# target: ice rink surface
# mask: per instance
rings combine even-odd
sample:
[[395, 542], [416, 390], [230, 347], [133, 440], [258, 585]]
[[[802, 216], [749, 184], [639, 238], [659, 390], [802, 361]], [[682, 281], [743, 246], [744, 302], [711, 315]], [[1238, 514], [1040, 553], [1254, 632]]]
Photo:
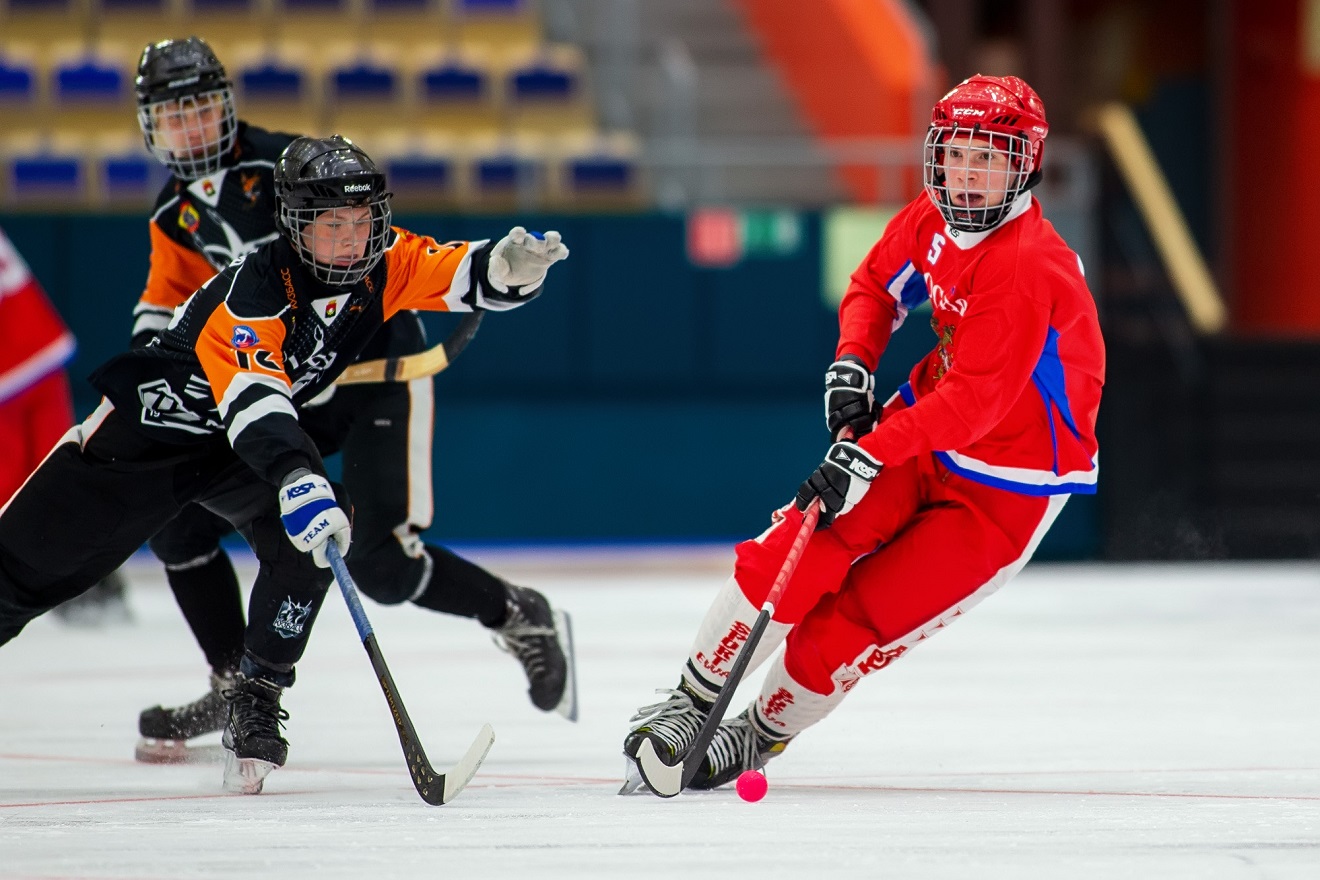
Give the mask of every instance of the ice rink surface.
[[703, 878], [707, 877], [1092, 878], [1099, 879], [1320, 878], [1320, 569], [1313, 566], [1036, 566], [901, 662], [863, 681], [832, 717], [802, 736], [769, 767], [770, 792], [759, 804], [742, 803], [731, 789], [665, 799], [618, 796], [621, 741], [632, 711], [674, 682], [701, 614], [729, 569], [725, 552], [567, 555], [500, 552], [475, 557], [514, 581], [541, 589], [575, 616], [582, 718], [577, 726], [531, 708], [519, 668], [477, 625], [416, 609], [366, 606], [391, 669], [434, 764], [453, 761], [486, 720], [497, 730], [496, 746], [468, 789], [451, 805], [429, 808], [412, 791], [382, 695], [341, 599], [332, 592], [286, 705], [291, 757], [258, 797], [222, 794], [219, 762], [160, 768], [133, 762], [137, 712], [150, 704], [187, 701], [201, 694], [207, 673], [155, 564], [137, 560], [130, 569], [135, 625], [96, 631], [73, 630], [42, 617], [0, 652], [0, 879], [9, 880], [228, 878]]

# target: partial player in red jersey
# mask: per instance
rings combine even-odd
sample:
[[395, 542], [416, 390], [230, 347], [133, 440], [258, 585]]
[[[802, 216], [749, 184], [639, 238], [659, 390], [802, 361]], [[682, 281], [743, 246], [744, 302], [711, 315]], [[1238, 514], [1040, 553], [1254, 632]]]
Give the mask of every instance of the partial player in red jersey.
[[74, 416], [68, 379], [63, 367], [75, 353], [75, 339], [8, 238], [0, 229], [0, 441], [0, 506], [7, 502], [55, 444], [73, 424]]
[[[1025, 566], [1071, 493], [1094, 493], [1097, 471], [1095, 424], [1103, 383], [1104, 349], [1097, 314], [1078, 259], [1042, 215], [1029, 190], [1039, 181], [1047, 126], [1043, 102], [1017, 77], [975, 76], [965, 80], [936, 103], [923, 150], [925, 193], [901, 210], [854, 274], [840, 307], [837, 359], [826, 371], [825, 418], [836, 443], [763, 535], [737, 546], [735, 571], [706, 614], [675, 690], [637, 714], [624, 746], [632, 789], [638, 752], [648, 740], [662, 760], [702, 760], [690, 787], [716, 788], [778, 755], [793, 738], [831, 712], [860, 679], [890, 664], [1008, 581]], [[786, 641], [757, 698], [744, 712], [721, 724], [704, 756], [686, 756], [715, 701], [801, 526], [805, 509], [818, 499], [821, 516], [751, 661], [751, 669]], [[873, 371], [895, 328], [923, 301], [931, 302], [936, 345], [913, 369], [907, 383], [877, 412]]]

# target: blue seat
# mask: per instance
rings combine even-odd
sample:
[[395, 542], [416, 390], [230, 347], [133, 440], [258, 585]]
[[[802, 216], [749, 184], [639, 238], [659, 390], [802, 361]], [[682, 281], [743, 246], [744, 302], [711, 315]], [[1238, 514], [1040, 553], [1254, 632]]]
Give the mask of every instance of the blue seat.
[[632, 187], [636, 182], [637, 167], [635, 163], [619, 157], [607, 156], [577, 156], [566, 160], [567, 181], [571, 190], [580, 193], [595, 193], [617, 191], [622, 192]]
[[416, 154], [390, 157], [386, 161], [386, 172], [391, 188], [410, 193], [426, 190], [432, 191], [447, 190], [453, 185], [454, 169], [452, 160], [446, 157]]
[[0, 103], [11, 105], [35, 103], [36, 97], [37, 75], [34, 67], [18, 59], [0, 56]]
[[5, 168], [7, 202], [51, 203], [83, 202], [86, 196], [87, 173], [81, 156], [57, 151], [37, 150], [12, 156]]
[[331, 99], [368, 100], [396, 100], [398, 95], [398, 75], [396, 71], [365, 59], [357, 59], [347, 65], [332, 70], [329, 74]]
[[436, 66], [423, 70], [418, 73], [419, 95], [424, 103], [464, 102], [482, 101], [489, 97], [490, 82], [488, 72], [455, 59], [449, 59]]
[[107, 104], [126, 101], [128, 94], [127, 78], [122, 70], [92, 57], [85, 56], [56, 66], [52, 73], [54, 99], [56, 103]]
[[530, 10], [528, 0], [457, 0], [456, 6], [458, 12], [465, 14], [524, 14]]
[[278, 58], [268, 57], [253, 65], [239, 70], [235, 78], [243, 100], [268, 101], [296, 101], [306, 97], [307, 75], [305, 71], [291, 65], [283, 64]]
[[508, 75], [508, 91], [511, 99], [516, 102], [568, 102], [578, 97], [579, 83], [576, 72], [555, 67], [542, 61], [537, 61], [524, 67], [512, 70]]

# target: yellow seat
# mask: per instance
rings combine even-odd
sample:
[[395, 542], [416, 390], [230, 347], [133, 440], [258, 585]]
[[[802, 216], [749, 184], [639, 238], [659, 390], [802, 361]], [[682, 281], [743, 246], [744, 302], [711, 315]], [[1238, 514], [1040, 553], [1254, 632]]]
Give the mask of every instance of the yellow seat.
[[93, 37], [102, 42], [121, 42], [140, 49], [149, 43], [180, 35], [181, 19], [181, 0], [90, 0], [92, 12], [91, 18]]
[[366, 31], [372, 42], [392, 46], [400, 62], [406, 65], [419, 47], [449, 39], [451, 35], [446, 19], [442, 0], [362, 0]]
[[524, 47], [538, 45], [542, 40], [542, 30], [537, 8], [531, 0], [447, 0], [449, 19], [458, 42], [465, 44], [483, 44], [493, 47]]
[[91, 137], [86, 153], [89, 178], [89, 198], [96, 205], [103, 208], [144, 212], [150, 209], [161, 188], [169, 178], [169, 171], [146, 150], [141, 138], [115, 133]]
[[548, 153], [546, 139], [538, 135], [498, 133], [465, 138], [459, 145], [467, 173], [461, 180], [460, 195], [465, 211], [522, 212], [541, 209], [547, 197]]
[[388, 46], [365, 43], [346, 43], [327, 47], [321, 55], [324, 60], [321, 76], [322, 93], [325, 107], [325, 127], [328, 132], [339, 133], [356, 140], [369, 141], [377, 131], [408, 124], [408, 104], [403, 73]]
[[271, 0], [271, 33], [285, 41], [298, 41], [319, 45], [327, 43], [354, 39], [364, 33], [364, 23], [360, 0]]
[[56, 210], [87, 207], [90, 201], [91, 186], [86, 153], [86, 137], [66, 134], [48, 135], [33, 130], [10, 134], [0, 141], [0, 167], [3, 171], [3, 183], [0, 187], [5, 206]]
[[89, 0], [0, 0], [0, 33], [6, 41], [30, 42], [43, 46], [63, 40], [76, 39], [86, 39], [91, 37]]
[[321, 105], [320, 88], [315, 66], [311, 60], [311, 47], [301, 42], [283, 41], [277, 44], [249, 43], [236, 46], [225, 66], [235, 86], [235, 101], [239, 117], [263, 128], [294, 134], [318, 134], [326, 129]]
[[507, 57], [503, 73], [503, 96], [506, 124], [513, 129], [536, 130], [551, 134], [577, 131], [595, 126], [594, 112], [587, 89], [584, 60], [580, 51], [574, 47], [563, 45], [543, 45]]
[[133, 85], [138, 51], [126, 44], [106, 43], [91, 45], [65, 43], [52, 46], [47, 72], [48, 106], [47, 126], [52, 130], [88, 134], [119, 131], [133, 132], [138, 130]]
[[492, 63], [488, 53], [479, 47], [455, 46], [431, 43], [419, 46], [404, 66], [408, 87], [407, 93], [411, 106], [410, 118], [417, 127], [453, 135], [496, 132], [500, 127], [502, 120], [498, 71]]
[[577, 210], [636, 210], [644, 207], [646, 190], [640, 147], [635, 137], [626, 133], [598, 134], [574, 133], [557, 138], [553, 143], [549, 185], [549, 202], [556, 207]]
[[182, 30], [173, 36], [195, 35], [207, 41], [220, 59], [227, 67], [229, 54], [236, 45], [266, 38], [271, 34], [273, 0], [178, 0], [181, 4]]
[[465, 174], [462, 155], [456, 148], [453, 139], [441, 134], [402, 129], [387, 129], [359, 142], [385, 171], [395, 207], [404, 210], [438, 210], [453, 208], [460, 200], [462, 180]]
[[0, 45], [0, 114], [9, 119], [30, 119], [39, 118], [45, 114], [47, 97], [43, 84], [44, 69], [39, 60], [41, 55], [33, 43], [6, 42]]

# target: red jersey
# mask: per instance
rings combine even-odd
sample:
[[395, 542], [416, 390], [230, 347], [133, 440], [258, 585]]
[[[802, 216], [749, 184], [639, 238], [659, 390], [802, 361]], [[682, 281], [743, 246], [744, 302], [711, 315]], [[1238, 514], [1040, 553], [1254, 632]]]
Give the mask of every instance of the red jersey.
[[0, 403], [11, 399], [62, 367], [73, 357], [75, 350], [74, 338], [7, 237], [0, 230]]
[[1081, 261], [1042, 216], [1039, 205], [1028, 193], [1019, 197], [1004, 221], [991, 231], [972, 233], [950, 229], [926, 195], [917, 198], [896, 215], [853, 276], [840, 307], [840, 336], [836, 355], [856, 354], [874, 369], [892, 333], [912, 309], [929, 299], [937, 345], [914, 368], [874, 431], [858, 444], [882, 463], [896, 465], [916, 455], [933, 453], [947, 468], [977, 482], [1031, 495], [1095, 492], [1098, 462], [1095, 423], [1103, 384], [1104, 348], [1094, 301], [1085, 283]]

